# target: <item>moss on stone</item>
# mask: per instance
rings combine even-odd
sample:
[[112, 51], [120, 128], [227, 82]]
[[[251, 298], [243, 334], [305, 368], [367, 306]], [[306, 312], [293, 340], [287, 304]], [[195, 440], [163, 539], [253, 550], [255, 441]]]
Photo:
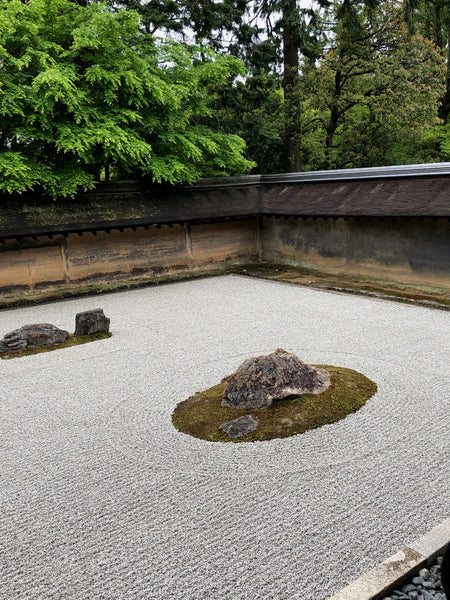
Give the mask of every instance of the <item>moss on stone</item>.
[[[331, 373], [331, 383], [328, 389], [318, 395], [306, 394], [276, 401], [268, 409], [239, 409], [223, 408], [221, 404], [223, 391], [226, 384], [227, 377], [218, 385], [198, 393], [177, 405], [172, 416], [173, 425], [180, 431], [195, 437], [210, 441], [233, 442], [244, 442], [261, 441], [287, 437], [338, 421], [361, 408], [376, 393], [377, 387], [375, 383], [356, 371], [339, 367], [320, 365]], [[233, 439], [218, 428], [220, 424], [249, 413], [260, 424], [256, 430], [240, 438]]]
[[112, 334], [110, 332], [106, 333], [102, 332], [103, 333], [98, 333], [76, 337], [72, 333], [64, 343], [58, 344], [37, 346], [33, 348], [0, 354], [0, 359], [11, 359], [18, 358], [55, 350], [58, 350], [87, 343], [109, 338]]

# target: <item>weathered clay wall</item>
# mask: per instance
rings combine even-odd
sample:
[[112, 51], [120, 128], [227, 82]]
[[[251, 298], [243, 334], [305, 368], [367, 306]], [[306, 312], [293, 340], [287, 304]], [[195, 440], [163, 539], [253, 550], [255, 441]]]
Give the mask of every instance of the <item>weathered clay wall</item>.
[[203, 181], [191, 186], [155, 186], [144, 181], [101, 184], [93, 191], [70, 199], [54, 201], [31, 193], [18, 196], [0, 195], [0, 306], [19, 300], [82, 292], [97, 288], [110, 289], [131, 283], [152, 281], [201, 273], [224, 272], [236, 264], [260, 261], [306, 267], [333, 274], [340, 273], [377, 280], [392, 280], [419, 285], [441, 285], [450, 290], [450, 164], [263, 176], [249, 176]]
[[3, 303], [16, 300], [20, 297], [29, 298], [58, 289], [86, 291], [92, 284], [121, 282], [136, 280], [157, 280], [162, 277], [224, 270], [232, 264], [257, 259], [257, 224], [256, 219], [209, 224], [189, 224], [118, 230], [89, 232], [50, 236], [22, 237], [20, 241], [9, 239], [0, 245], [0, 299]]
[[339, 273], [369, 277], [373, 280], [393, 280], [416, 284], [425, 284], [450, 286], [450, 224], [447, 218], [432, 219], [428, 218], [395, 219], [391, 218], [325, 218], [263, 217], [261, 232], [261, 259], [273, 263], [296, 265], [332, 273]]

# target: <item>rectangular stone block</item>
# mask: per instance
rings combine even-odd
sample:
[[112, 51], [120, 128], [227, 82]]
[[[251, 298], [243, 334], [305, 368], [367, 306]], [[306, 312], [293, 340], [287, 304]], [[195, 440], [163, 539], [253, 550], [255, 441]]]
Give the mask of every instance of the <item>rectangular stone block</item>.
[[448, 543], [450, 543], [450, 517], [440, 524], [433, 528], [424, 536], [409, 544], [408, 547], [425, 556], [430, 557], [436, 556], [443, 552]]
[[395, 585], [398, 580], [406, 577], [411, 572], [423, 565], [426, 560], [424, 556], [408, 548], [404, 548], [376, 567], [366, 573], [333, 596], [328, 600], [374, 600], [387, 594]]

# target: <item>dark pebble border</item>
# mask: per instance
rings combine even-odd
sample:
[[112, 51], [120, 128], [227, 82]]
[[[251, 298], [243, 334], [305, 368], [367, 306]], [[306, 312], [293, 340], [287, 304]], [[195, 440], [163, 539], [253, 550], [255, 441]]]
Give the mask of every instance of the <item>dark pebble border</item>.
[[447, 600], [441, 584], [441, 565], [444, 557], [440, 555], [430, 567], [421, 569], [418, 574], [400, 588], [392, 591], [389, 596], [385, 596], [382, 600]]
[[[327, 600], [447, 600], [441, 585], [441, 565], [445, 551], [450, 541], [450, 517], [420, 537], [371, 570], [367, 572]], [[447, 554], [444, 562], [448, 564]]]

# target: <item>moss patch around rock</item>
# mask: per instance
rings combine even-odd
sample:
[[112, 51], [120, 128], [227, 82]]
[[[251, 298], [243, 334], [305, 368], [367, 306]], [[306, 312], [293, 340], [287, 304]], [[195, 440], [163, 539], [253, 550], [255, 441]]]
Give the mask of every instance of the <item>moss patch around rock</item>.
[[28, 349], [0, 354], [0, 359], [12, 359], [52, 351], [96, 341], [109, 338], [112, 334], [110, 332], [106, 333], [103, 332], [94, 334], [76, 337], [72, 333], [63, 344], [58, 344], [37, 346], [31, 349]]
[[[328, 370], [331, 376], [331, 383], [328, 389], [318, 395], [306, 394], [276, 401], [268, 409], [231, 409], [221, 407], [222, 395], [227, 377], [218, 385], [198, 393], [177, 405], [172, 416], [173, 425], [180, 431], [195, 437], [210, 441], [233, 442], [242, 442], [261, 441], [292, 436], [328, 424], [338, 421], [361, 408], [377, 392], [377, 385], [365, 376], [353, 370], [325, 365], [317, 365]], [[256, 430], [240, 438], [233, 439], [218, 428], [220, 424], [249, 413], [260, 424]]]

